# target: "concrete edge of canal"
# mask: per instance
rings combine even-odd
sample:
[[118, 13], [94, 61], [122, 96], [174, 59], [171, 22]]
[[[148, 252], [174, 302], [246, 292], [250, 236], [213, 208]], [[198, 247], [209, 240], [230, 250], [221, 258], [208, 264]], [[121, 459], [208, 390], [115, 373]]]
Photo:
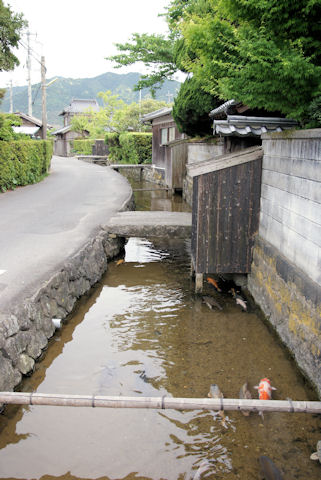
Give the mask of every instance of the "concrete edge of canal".
[[[50, 338], [54, 335], [55, 329], [52, 320], [54, 318], [65, 319], [72, 311], [78, 299], [89, 291], [101, 278], [107, 269], [107, 263], [121, 252], [124, 246], [125, 239], [111, 235], [102, 224], [97, 232], [90, 238], [78, 252], [66, 259], [62, 266], [57, 267], [57, 271], [35, 291], [32, 297], [23, 299], [9, 313], [0, 313], [0, 391], [12, 391], [21, 381], [24, 375], [30, 374], [33, 370], [36, 361], [47, 346]], [[132, 191], [130, 195], [123, 203], [119, 211], [134, 210], [134, 199]]]

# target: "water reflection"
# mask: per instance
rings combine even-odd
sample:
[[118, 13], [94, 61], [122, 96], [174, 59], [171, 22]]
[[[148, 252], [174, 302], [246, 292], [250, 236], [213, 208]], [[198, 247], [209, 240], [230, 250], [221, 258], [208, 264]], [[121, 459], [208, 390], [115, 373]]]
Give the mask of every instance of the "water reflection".
[[[246, 379], [252, 387], [263, 376], [269, 375], [278, 389], [274, 398], [313, 399], [313, 392], [309, 391], [294, 365], [275, 337], [254, 313], [242, 313], [229, 295], [220, 296], [223, 312], [209, 310], [192, 291], [189, 275], [189, 243], [173, 240], [164, 244], [161, 239], [146, 240], [132, 239], [127, 244], [124, 264], [111, 263], [108, 272], [87, 303], [80, 305], [78, 311], [54, 338], [43, 361], [39, 363], [34, 376], [25, 382], [24, 389], [30, 391], [82, 394], [145, 396], [206, 397], [211, 383], [217, 383], [226, 397], [235, 397]], [[320, 466], [308, 460], [320, 434], [320, 417], [296, 414], [266, 414], [264, 421], [256, 414], [246, 418], [237, 412], [226, 413], [225, 427], [220, 416], [210, 411], [165, 411], [130, 409], [107, 409], [35, 407], [9, 409], [9, 416], [0, 419], [0, 478], [30, 479], [92, 479], [191, 480], [199, 468], [203, 470], [201, 478], [251, 479], [258, 478], [258, 456], [269, 455], [285, 474], [285, 479], [319, 479]]]

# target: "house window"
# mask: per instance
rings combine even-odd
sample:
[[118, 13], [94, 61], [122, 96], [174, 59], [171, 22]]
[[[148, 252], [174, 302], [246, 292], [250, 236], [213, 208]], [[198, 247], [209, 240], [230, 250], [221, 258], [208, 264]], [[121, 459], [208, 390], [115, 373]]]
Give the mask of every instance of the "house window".
[[161, 145], [169, 143], [168, 142], [168, 129], [166, 128], [162, 128], [161, 131]]
[[168, 141], [170, 142], [175, 140], [175, 127], [171, 127], [169, 128], [168, 137]]

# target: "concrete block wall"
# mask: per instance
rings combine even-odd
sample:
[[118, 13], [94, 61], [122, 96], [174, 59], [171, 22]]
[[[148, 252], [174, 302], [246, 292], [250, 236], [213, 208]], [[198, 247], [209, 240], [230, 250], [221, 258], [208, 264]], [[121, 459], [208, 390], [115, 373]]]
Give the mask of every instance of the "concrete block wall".
[[255, 244], [251, 274], [248, 277], [248, 288], [251, 293], [294, 356], [298, 365], [316, 386], [321, 396], [321, 129], [301, 131], [293, 131], [276, 134], [266, 134], [262, 137], [264, 153], [262, 178], [260, 224], [259, 233]]
[[321, 285], [321, 129], [293, 132], [290, 136], [285, 135], [263, 136], [264, 162], [263, 160], [261, 205], [260, 236], [272, 244], [287, 258], [306, 273], [314, 281]]

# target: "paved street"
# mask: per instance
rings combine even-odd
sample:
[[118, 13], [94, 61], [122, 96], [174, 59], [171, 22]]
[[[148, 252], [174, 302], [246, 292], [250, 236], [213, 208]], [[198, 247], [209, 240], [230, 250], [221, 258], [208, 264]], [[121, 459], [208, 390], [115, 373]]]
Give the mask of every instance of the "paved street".
[[119, 174], [108, 168], [82, 162], [73, 158], [53, 157], [50, 176], [38, 184], [23, 187], [0, 195], [0, 312], [5, 311], [21, 299], [34, 293], [44, 280], [49, 279], [52, 273], [56, 272], [66, 259], [78, 251], [112, 215], [119, 210], [131, 194], [131, 189], [127, 181]]

